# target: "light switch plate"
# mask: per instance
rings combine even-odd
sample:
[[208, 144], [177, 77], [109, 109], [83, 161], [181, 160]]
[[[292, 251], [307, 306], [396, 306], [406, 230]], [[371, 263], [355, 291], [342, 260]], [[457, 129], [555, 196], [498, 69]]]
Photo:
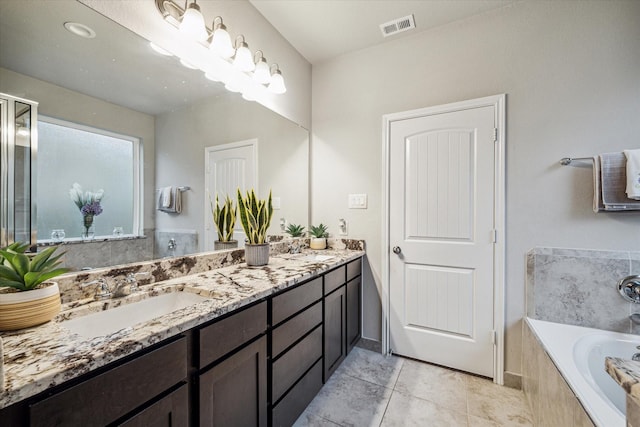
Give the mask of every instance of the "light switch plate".
[[279, 197], [272, 197], [272, 206], [274, 210], [278, 210], [281, 209], [281, 198]]
[[349, 194], [348, 199], [348, 208], [351, 209], [367, 209], [367, 195], [368, 194], [365, 193], [361, 194]]

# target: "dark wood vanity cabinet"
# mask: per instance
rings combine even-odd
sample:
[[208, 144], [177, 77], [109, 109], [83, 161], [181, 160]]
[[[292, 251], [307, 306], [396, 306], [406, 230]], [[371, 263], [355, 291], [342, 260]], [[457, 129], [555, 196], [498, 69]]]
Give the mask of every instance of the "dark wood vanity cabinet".
[[[30, 426], [84, 426], [127, 425], [131, 426], [144, 425], [143, 420], [162, 419], [165, 425], [188, 425], [188, 397], [186, 385], [187, 379], [187, 338], [182, 336], [119, 363], [105, 371], [49, 396], [28, 404], [28, 417]], [[169, 424], [171, 419], [176, 420], [175, 424]]]
[[153, 346], [6, 408], [0, 410], [0, 424], [14, 427], [31, 426], [172, 426], [239, 426], [276, 427], [292, 425], [360, 338], [361, 298], [361, 260], [357, 259], [310, 280]]
[[198, 420], [196, 424], [202, 426], [246, 426], [267, 427], [267, 338], [265, 334], [267, 329], [267, 302], [262, 302], [198, 329], [199, 343], [199, 372], [197, 380], [198, 396]]

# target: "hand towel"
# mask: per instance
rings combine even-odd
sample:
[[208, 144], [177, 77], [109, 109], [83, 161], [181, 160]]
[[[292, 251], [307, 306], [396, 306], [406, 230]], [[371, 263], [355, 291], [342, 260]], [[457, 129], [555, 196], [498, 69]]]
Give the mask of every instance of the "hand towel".
[[640, 200], [640, 149], [636, 149], [632, 150], [623, 150], [626, 157], [626, 194], [629, 199]]
[[640, 210], [640, 201], [635, 201], [626, 197], [625, 189], [626, 183], [626, 162], [625, 155], [621, 152], [615, 153], [607, 153], [599, 155], [600, 167], [600, 180], [602, 196], [602, 201], [604, 205], [604, 210], [609, 211]]
[[172, 191], [173, 191], [171, 186], [169, 186], [161, 189], [160, 200], [160, 208], [168, 208], [171, 206], [172, 196]]

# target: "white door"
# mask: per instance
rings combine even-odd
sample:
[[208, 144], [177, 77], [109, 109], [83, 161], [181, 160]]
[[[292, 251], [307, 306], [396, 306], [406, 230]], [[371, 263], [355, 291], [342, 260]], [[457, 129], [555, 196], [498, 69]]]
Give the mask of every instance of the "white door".
[[494, 378], [494, 249], [495, 145], [496, 112], [494, 106], [484, 106], [390, 122], [389, 151], [389, 241], [392, 252], [389, 259], [389, 298], [390, 348], [394, 353]]
[[[237, 205], [237, 191], [238, 187], [243, 192], [257, 187], [257, 139], [244, 141], [205, 148], [205, 246], [204, 251], [214, 250], [214, 242], [217, 238], [217, 234], [209, 199], [209, 194], [215, 208], [215, 199], [217, 194], [221, 204], [227, 194]], [[234, 239], [238, 240], [239, 248], [244, 247], [245, 234], [238, 219], [237, 219], [234, 234]]]

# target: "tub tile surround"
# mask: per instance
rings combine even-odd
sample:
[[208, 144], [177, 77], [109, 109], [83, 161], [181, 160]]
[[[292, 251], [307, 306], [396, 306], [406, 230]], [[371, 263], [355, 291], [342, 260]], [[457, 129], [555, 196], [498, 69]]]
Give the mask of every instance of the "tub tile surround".
[[627, 418], [627, 427], [640, 427], [640, 362], [619, 358], [607, 357], [605, 363], [606, 369], [610, 376], [624, 389], [627, 394], [626, 400]]
[[523, 354], [523, 390], [532, 412], [533, 426], [552, 427], [558, 426], [569, 427], [594, 427], [593, 423], [580, 403], [526, 322], [523, 322], [523, 345], [526, 350]]
[[[286, 253], [290, 241], [272, 244], [270, 261], [267, 266], [250, 268], [243, 264], [243, 250], [238, 250], [206, 253], [191, 256], [152, 261], [60, 276], [59, 282], [63, 301], [63, 311], [53, 321], [41, 326], [18, 331], [0, 333], [4, 343], [5, 386], [0, 395], [0, 409], [128, 355], [305, 280], [314, 275], [364, 255], [364, 250], [335, 249], [341, 247], [364, 247], [364, 242], [336, 241], [332, 249], [321, 251], [311, 251], [295, 256]], [[192, 292], [209, 298], [204, 301], [150, 321], [91, 340], [83, 339], [62, 326], [61, 321], [92, 312], [99, 311], [152, 296], [177, 291]], [[141, 291], [126, 297], [104, 301], [93, 301], [93, 287], [81, 288], [82, 283], [102, 277], [112, 280], [124, 278], [127, 273], [149, 271], [150, 277], [140, 278]], [[297, 259], [307, 254], [317, 252], [335, 257], [331, 260], [321, 263]]]
[[640, 331], [628, 318], [631, 313], [640, 312], [640, 306], [627, 302], [619, 295], [616, 285], [620, 279], [632, 274], [640, 274], [640, 252], [616, 251], [552, 248], [535, 248], [527, 253], [527, 276], [526, 280], [527, 316], [536, 319], [626, 333]]

